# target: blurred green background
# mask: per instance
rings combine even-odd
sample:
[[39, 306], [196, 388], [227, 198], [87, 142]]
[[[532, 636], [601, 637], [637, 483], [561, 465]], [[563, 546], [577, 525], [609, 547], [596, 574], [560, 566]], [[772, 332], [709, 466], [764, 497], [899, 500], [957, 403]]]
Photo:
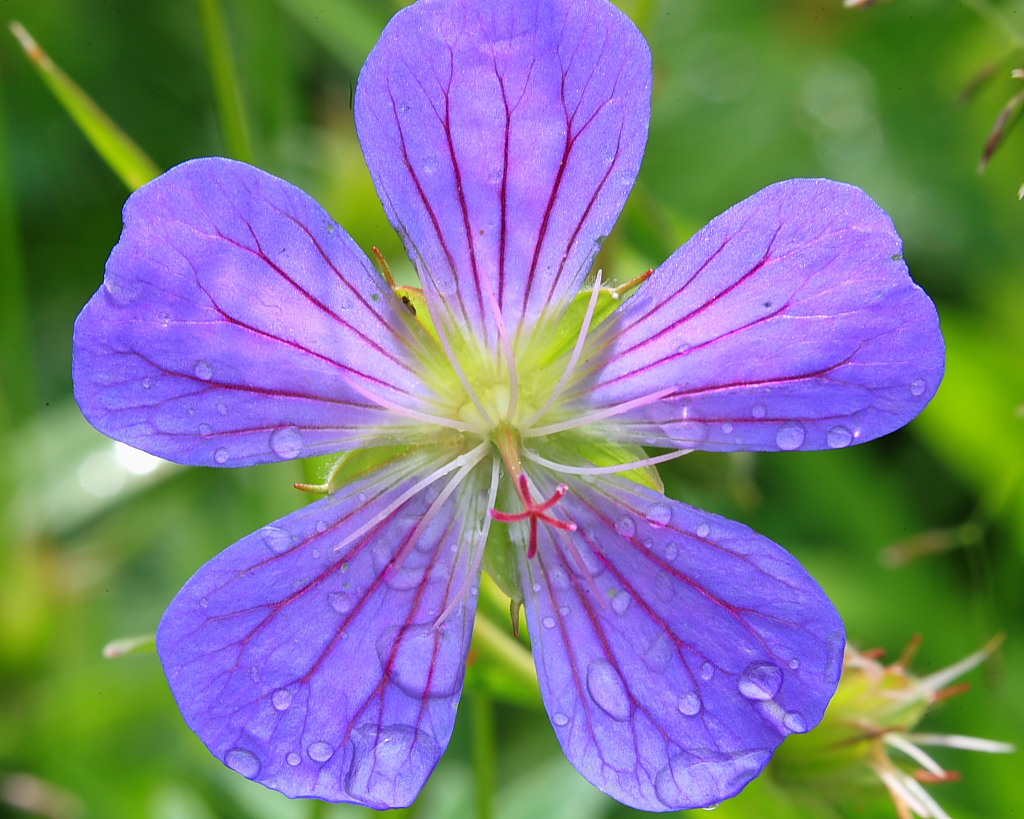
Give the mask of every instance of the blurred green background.
[[[1009, 637], [994, 658], [968, 676], [973, 690], [939, 705], [921, 728], [1019, 742], [1024, 738], [1024, 603], [1024, 205], [1015, 195], [1024, 178], [1024, 132], [1010, 133], [983, 176], [975, 169], [988, 133], [1005, 103], [1024, 86], [1009, 70], [1024, 66], [1024, 4], [903, 0], [847, 11], [835, 0], [621, 0], [651, 42], [656, 70], [651, 138], [640, 181], [600, 262], [606, 273], [623, 281], [661, 260], [713, 215], [770, 182], [793, 176], [828, 176], [862, 186], [890, 212], [903, 237], [912, 274], [938, 303], [950, 355], [946, 380], [933, 404], [908, 428], [873, 444], [844, 451], [737, 456], [695, 454], [661, 469], [670, 495], [747, 523], [792, 550], [834, 598], [858, 647], [885, 647], [893, 660], [915, 632], [924, 638], [913, 668], [925, 674], [963, 658], [999, 631]], [[12, 37], [2, 34], [0, 45], [0, 815], [66, 819], [359, 817], [370, 810], [289, 801], [224, 769], [184, 726], [153, 653], [103, 660], [102, 646], [116, 638], [153, 632], [164, 607], [192, 571], [225, 546], [304, 501], [290, 486], [302, 476], [296, 464], [241, 470], [183, 469], [139, 460], [86, 425], [70, 396], [71, 333], [76, 313], [100, 284], [105, 260], [118, 235], [126, 188], [95, 153], [46, 88]], [[164, 168], [191, 157], [243, 151], [239, 137], [226, 136], [209, 67], [202, 12], [221, 7], [235, 57], [255, 162], [314, 194], [365, 249], [378, 244], [397, 268], [404, 255], [377, 202], [355, 138], [350, 100], [360, 64], [398, 3], [375, 0], [157, 0], [2, 0], [0, 19], [21, 21], [50, 55]], [[497, 740], [495, 817], [579, 818], [635, 815], [588, 786], [565, 761], [537, 703], [515, 702], [498, 675], [473, 668], [453, 745], [413, 811], [420, 817], [475, 816], [474, 712], [493, 715]], [[935, 756], [964, 779], [930, 789], [956, 818], [1010, 816], [1023, 799], [1020, 758], [939, 749]], [[719, 816], [814, 816], [762, 780], [717, 811]], [[879, 788], [838, 806], [836, 816], [896, 816]], [[992, 75], [967, 102], [957, 100], [984, 68]]]

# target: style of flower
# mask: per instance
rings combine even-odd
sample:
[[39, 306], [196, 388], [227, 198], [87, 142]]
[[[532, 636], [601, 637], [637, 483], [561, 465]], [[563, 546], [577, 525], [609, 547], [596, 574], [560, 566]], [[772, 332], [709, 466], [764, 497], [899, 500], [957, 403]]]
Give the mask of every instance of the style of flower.
[[[102, 286], [75, 324], [75, 393], [88, 420], [111, 437], [181, 464], [227, 467], [344, 452], [328, 496], [244, 538], [202, 567], [173, 600], [158, 629], [157, 648], [184, 719], [216, 756], [245, 776], [289, 795], [393, 808], [413, 801], [450, 739], [461, 689], [482, 566], [525, 611], [544, 703], [568, 760], [592, 783], [626, 804], [651, 811], [711, 805], [735, 794], [760, 772], [781, 740], [818, 723], [839, 679], [845, 640], [841, 619], [819, 586], [782, 548], [742, 525], [665, 497], [654, 464], [694, 449], [762, 451], [839, 448], [878, 437], [907, 423], [931, 400], [943, 373], [943, 350], [934, 306], [908, 276], [891, 220], [864, 192], [824, 179], [775, 184], [719, 216], [649, 276], [611, 289], [590, 269], [634, 182], [646, 143], [651, 85], [650, 51], [634, 25], [607, 0], [421, 0], [394, 16], [361, 72], [355, 99], [356, 126], [377, 190], [420, 276], [423, 291], [393, 289], [343, 230], [302, 191], [252, 167], [214, 157], [183, 163], [132, 195]], [[652, 458], [644, 445], [672, 450]]]

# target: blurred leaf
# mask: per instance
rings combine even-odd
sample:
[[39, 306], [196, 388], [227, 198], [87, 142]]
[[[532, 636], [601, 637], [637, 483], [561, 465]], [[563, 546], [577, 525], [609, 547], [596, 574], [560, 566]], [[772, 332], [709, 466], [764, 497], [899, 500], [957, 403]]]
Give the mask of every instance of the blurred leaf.
[[19, 22], [11, 22], [10, 29], [50, 90], [65, 110], [73, 119], [101, 157], [130, 190], [135, 190], [158, 175], [161, 171], [142, 149], [132, 141], [89, 96], [55, 64]]
[[357, 76], [370, 50], [379, 36], [390, 15], [388, 10], [382, 8], [381, 13], [370, 13], [359, 3], [352, 0], [337, 0], [329, 3], [322, 0], [275, 0], [286, 11], [328, 50], [353, 77]]
[[156, 637], [154, 633], [118, 638], [106, 644], [102, 650], [102, 654], [105, 659], [114, 659], [131, 654], [153, 654], [157, 651], [155, 643]]

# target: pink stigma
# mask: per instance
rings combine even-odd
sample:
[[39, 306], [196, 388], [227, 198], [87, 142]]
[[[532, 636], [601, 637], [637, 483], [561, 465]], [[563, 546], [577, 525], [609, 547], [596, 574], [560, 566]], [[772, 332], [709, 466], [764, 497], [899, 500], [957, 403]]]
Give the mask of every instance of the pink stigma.
[[577, 525], [573, 522], [559, 520], [546, 513], [568, 492], [567, 484], [559, 484], [550, 498], [538, 505], [533, 498], [529, 488], [526, 473], [520, 473], [518, 480], [519, 494], [525, 508], [523, 512], [511, 514], [494, 509], [489, 509], [489, 514], [494, 520], [504, 523], [511, 523], [526, 520], [530, 520], [530, 537], [527, 558], [532, 558], [537, 554], [538, 538], [538, 521], [568, 532], [576, 531]]

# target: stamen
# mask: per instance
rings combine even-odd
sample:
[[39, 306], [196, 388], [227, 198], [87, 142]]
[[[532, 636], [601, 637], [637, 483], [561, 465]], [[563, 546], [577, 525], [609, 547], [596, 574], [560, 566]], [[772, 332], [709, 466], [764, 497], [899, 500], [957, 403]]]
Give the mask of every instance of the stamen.
[[598, 270], [595, 279], [587, 309], [572, 353], [566, 367], [551, 394], [542, 406], [530, 419], [524, 426], [530, 427], [547, 412], [564, 391], [570, 380], [579, 361], [596, 307], [600, 293], [602, 278], [600, 269]]
[[331, 550], [340, 551], [384, 520], [413, 497], [424, 489], [451, 472], [461, 467], [469, 461], [479, 462], [489, 445], [486, 441], [466, 453], [439, 467], [408, 489], [365, 523], [353, 531]]
[[529, 488], [528, 480], [525, 473], [519, 473], [518, 491], [525, 510], [519, 513], [504, 513], [492, 507], [489, 511], [490, 516], [499, 522], [510, 523], [530, 520], [530, 537], [527, 558], [532, 558], [537, 554], [538, 540], [538, 522], [541, 521], [555, 528], [569, 532], [576, 531], [577, 525], [570, 521], [561, 521], [546, 513], [568, 492], [568, 485], [562, 484], [557, 486], [552, 497], [540, 504], [536, 503]]
[[590, 476], [621, 473], [651, 466], [687, 455], [695, 451], [691, 449], [682, 449], [636, 461], [601, 467], [596, 466], [582, 467], [576, 467], [552, 461], [531, 450], [523, 448], [522, 453], [526, 459], [557, 472], [568, 474]]
[[667, 387], [646, 395], [627, 401], [577, 416], [562, 422], [522, 430], [521, 437], [525, 438], [540, 437], [596, 423], [602, 420], [622, 414], [636, 408], [652, 404], [676, 391], [676, 387]]
[[[441, 315], [437, 315], [434, 326], [443, 349], [456, 375], [466, 394], [470, 399], [488, 426], [493, 426], [495, 422], [471, 385], [465, 372], [454, 351], [445, 329], [445, 323], [442, 319]], [[467, 425], [467, 431], [477, 431], [472, 427]], [[452, 318], [449, 312], [448, 319]]]
[[[485, 516], [481, 530], [473, 545], [474, 551], [473, 558], [465, 578], [456, 594], [434, 622], [435, 629], [441, 625], [462, 600], [474, 581], [480, 577], [480, 568], [490, 527], [490, 520]], [[495, 457], [492, 461], [492, 469], [491, 482], [487, 500], [487, 508], [493, 508], [496, 498], [499, 482], [499, 461]]]

